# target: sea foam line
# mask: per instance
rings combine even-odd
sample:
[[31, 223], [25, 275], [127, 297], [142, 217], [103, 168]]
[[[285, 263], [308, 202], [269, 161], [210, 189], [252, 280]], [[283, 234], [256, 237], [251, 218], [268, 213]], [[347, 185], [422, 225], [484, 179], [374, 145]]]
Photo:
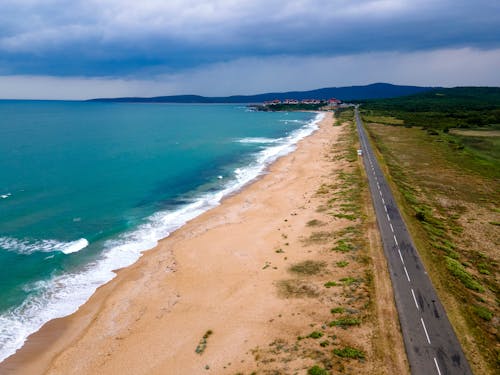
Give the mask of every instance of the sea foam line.
[[236, 192], [262, 174], [270, 163], [294, 150], [297, 142], [313, 133], [318, 128], [318, 124], [325, 115], [319, 112], [315, 119], [293, 132], [279, 143], [266, 148], [255, 154], [255, 161], [249, 165], [235, 170], [235, 176], [220, 191], [202, 195], [188, 204], [174, 211], [159, 212], [151, 216], [146, 224], [139, 226], [136, 230], [123, 234], [116, 239], [107, 241], [103, 253], [99, 259], [89, 264], [82, 271], [54, 276], [50, 280], [37, 282], [27, 286], [26, 289], [33, 292], [21, 305], [0, 315], [0, 361], [14, 354], [24, 343], [29, 335], [37, 331], [48, 321], [69, 315], [77, 311], [79, 307], [87, 301], [98, 287], [112, 280], [116, 275], [115, 270], [131, 265], [141, 257], [143, 251], [153, 248], [163, 238], [204, 212], [219, 205], [223, 198]]
[[11, 237], [0, 237], [0, 248], [9, 251], [15, 252], [20, 254], [27, 255], [37, 252], [62, 252], [66, 254], [77, 252], [87, 247], [89, 244], [88, 240], [84, 238], [69, 242], [64, 242], [52, 239], [37, 240], [23, 239], [18, 239]]

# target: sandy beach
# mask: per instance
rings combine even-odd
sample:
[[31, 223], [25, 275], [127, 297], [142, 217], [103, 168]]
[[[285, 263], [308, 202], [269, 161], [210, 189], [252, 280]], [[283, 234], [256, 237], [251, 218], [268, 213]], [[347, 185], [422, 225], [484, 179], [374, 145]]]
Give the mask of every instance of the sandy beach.
[[[367, 267], [379, 264], [374, 284], [362, 283], [350, 298], [363, 298], [374, 293], [369, 300], [377, 303], [370, 313], [361, 313], [365, 323], [351, 329], [331, 328], [329, 345], [341, 345], [336, 339], [364, 350], [366, 357], [363, 361], [353, 360], [340, 364], [347, 369], [383, 373], [407, 371], [404, 357], [389, 283], [381, 281], [386, 264], [375, 257], [374, 262], [356, 262], [355, 256], [331, 251], [332, 244], [327, 241], [307, 241], [315, 233], [339, 231], [352, 225], [351, 221], [333, 216], [318, 209], [326, 200], [318, 191], [326, 184], [332, 184], [332, 175], [346, 167], [347, 161], [330, 157], [330, 153], [345, 130], [345, 126], [332, 126], [333, 118], [328, 112], [318, 131], [300, 142], [296, 151], [280, 159], [269, 168], [268, 173], [236, 194], [224, 200], [222, 204], [193, 220], [145, 253], [137, 263], [120, 271], [115, 279], [102, 287], [74, 315], [50, 322], [30, 338], [20, 351], [0, 365], [1, 374], [227, 374], [259, 372], [275, 368], [284, 373], [302, 373], [322, 359], [308, 354], [313, 345], [319, 348], [318, 342], [311, 339], [303, 340], [302, 355], [293, 355], [296, 338], [321, 327], [333, 317], [330, 309], [347, 301], [345, 289], [323, 288], [325, 282], [366, 272]], [[322, 271], [311, 276], [298, 276], [290, 273], [290, 267], [308, 260], [321, 262]], [[283, 295], [283, 287], [290, 279], [311, 292], [309, 297], [297, 298]], [[370, 241], [378, 247], [374, 222]], [[379, 353], [374, 348], [380, 346], [393, 352]], [[273, 358], [271, 347], [277, 354]]]

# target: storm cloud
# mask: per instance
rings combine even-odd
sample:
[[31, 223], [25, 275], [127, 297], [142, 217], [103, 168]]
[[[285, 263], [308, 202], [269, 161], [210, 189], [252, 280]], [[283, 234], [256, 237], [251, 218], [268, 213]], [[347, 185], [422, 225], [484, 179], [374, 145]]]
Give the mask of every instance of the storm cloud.
[[[265, 0], [242, 1], [220, 0], [140, 0], [99, 0], [0, 0], [0, 93], [0, 97], [16, 97], [6, 92], [6, 82], [17, 82], [29, 91], [29, 76], [33, 83], [51, 79], [55, 82], [78, 82], [86, 87], [104, 90], [103, 95], [153, 95], [178, 93], [187, 91], [208, 94], [220, 95], [258, 91], [311, 88], [330, 85], [340, 85], [390, 80], [395, 83], [447, 85], [499, 83], [493, 64], [497, 63], [500, 46], [500, 5], [499, 1], [425, 0], [420, 1], [372, 0], [351, 1], [347, 0], [291, 0], [287, 1]], [[431, 58], [432, 64], [411, 65], [419, 57]], [[306, 73], [299, 76], [289, 64], [309, 70], [309, 81]], [[238, 79], [241, 75], [254, 76], [254, 80]], [[258, 81], [263, 90], [258, 90], [253, 83]], [[452, 59], [467, 57], [462, 63]], [[212, 77], [220, 84], [210, 85]], [[33, 85], [33, 98], [38, 93]], [[316, 76], [323, 76], [323, 85]]]

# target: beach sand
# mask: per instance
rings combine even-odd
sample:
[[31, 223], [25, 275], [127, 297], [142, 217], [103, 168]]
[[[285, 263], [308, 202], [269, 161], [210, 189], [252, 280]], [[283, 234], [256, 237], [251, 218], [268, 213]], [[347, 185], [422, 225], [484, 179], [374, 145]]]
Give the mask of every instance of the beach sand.
[[[24, 347], [0, 366], [1, 374], [230, 374], [279, 369], [280, 373], [304, 373], [322, 358], [309, 355], [313, 344], [319, 348], [319, 342], [312, 339], [300, 340], [305, 344], [297, 350], [297, 336], [308, 334], [333, 318], [330, 309], [346, 301], [345, 293], [322, 287], [326, 281], [366, 271], [367, 265], [350, 260], [351, 266], [334, 268], [335, 262], [347, 259], [345, 254], [331, 252], [332, 243], [306, 241], [315, 232], [321, 233], [321, 226], [326, 226], [330, 232], [351, 225], [349, 221], [336, 218], [318, 209], [325, 199], [316, 192], [325, 184], [331, 184], [333, 173], [345, 167], [348, 162], [328, 156], [346, 126], [332, 126], [332, 115], [327, 113], [318, 131], [300, 142], [297, 150], [274, 163], [265, 175], [236, 194], [224, 200], [222, 204], [191, 221], [149, 251], [134, 265], [119, 271], [116, 278], [102, 287], [73, 315], [50, 322], [30, 338]], [[383, 373], [407, 370], [389, 283], [383, 281], [383, 291], [375, 299], [382, 302], [368, 316], [366, 324], [339, 333], [344, 341], [364, 350], [368, 360], [333, 363], [346, 369]], [[291, 273], [289, 266], [310, 259], [323, 262], [320, 274], [298, 276]], [[294, 298], [283, 294], [283, 288], [291, 280], [311, 295]], [[374, 346], [381, 344], [385, 356], [397, 358], [381, 361]], [[376, 275], [375, 286], [362, 287], [360, 297], [378, 288]], [[386, 321], [386, 326], [381, 339], [379, 320]], [[378, 265], [383, 275], [385, 265], [383, 261]], [[377, 242], [373, 221], [372, 239]], [[336, 339], [330, 336], [331, 346]]]

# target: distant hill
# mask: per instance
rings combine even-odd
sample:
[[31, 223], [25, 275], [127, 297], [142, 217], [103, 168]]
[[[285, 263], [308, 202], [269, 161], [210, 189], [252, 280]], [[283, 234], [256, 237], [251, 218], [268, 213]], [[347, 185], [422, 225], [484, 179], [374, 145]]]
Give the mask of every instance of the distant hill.
[[185, 95], [163, 96], [146, 98], [140, 97], [105, 98], [92, 99], [88, 101], [107, 102], [127, 102], [150, 103], [261, 103], [265, 101], [276, 99], [282, 100], [287, 99], [295, 99], [300, 100], [312, 98], [315, 99], [326, 99], [334, 97], [344, 101], [355, 100], [399, 97], [423, 92], [435, 89], [430, 87], [406, 86], [395, 85], [384, 83], [375, 83], [370, 85], [360, 86], [338, 87], [324, 88], [308, 91], [296, 91], [277, 93], [266, 93], [254, 95], [241, 95], [222, 97], [207, 97], [196, 95]]

